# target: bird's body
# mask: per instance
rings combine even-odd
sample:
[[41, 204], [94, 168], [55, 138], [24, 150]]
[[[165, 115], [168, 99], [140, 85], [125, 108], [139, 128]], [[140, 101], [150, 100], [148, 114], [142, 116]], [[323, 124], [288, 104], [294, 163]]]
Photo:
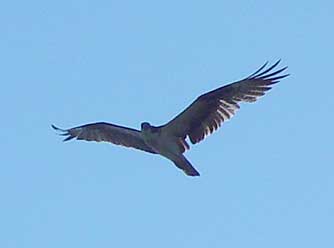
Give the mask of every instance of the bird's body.
[[128, 147], [131, 147], [155, 154], [160, 154], [173, 162], [177, 167], [181, 169], [189, 176], [199, 176], [199, 174], [183, 154], [183, 153], [190, 148], [186, 140], [188, 136], [192, 144], [196, 144], [220, 127], [222, 123], [231, 118], [240, 107], [238, 102], [254, 102], [268, 90], [271, 89], [271, 85], [277, 83], [281, 79], [289, 75], [278, 75], [286, 69], [286, 67], [276, 71], [270, 72], [279, 64], [279, 61], [264, 71], [264, 69], [267, 63], [254, 73], [248, 77], [239, 81], [216, 89], [200, 96], [186, 109], [165, 125], [155, 127], [146, 122], [141, 123], [141, 130], [138, 130], [102, 122], [89, 124], [65, 130], [52, 126], [54, 129], [64, 132], [61, 134], [67, 136], [64, 141], [76, 138], [80, 140], [95, 141], [104, 141]]
[[181, 169], [188, 175], [195, 176], [199, 174], [193, 167], [187, 159], [183, 156], [183, 152], [187, 149], [189, 149], [189, 145], [182, 138], [170, 135], [162, 128], [152, 126], [147, 122], [142, 124], [141, 134], [145, 143], [156, 153], [161, 155], [174, 162], [177, 167]]

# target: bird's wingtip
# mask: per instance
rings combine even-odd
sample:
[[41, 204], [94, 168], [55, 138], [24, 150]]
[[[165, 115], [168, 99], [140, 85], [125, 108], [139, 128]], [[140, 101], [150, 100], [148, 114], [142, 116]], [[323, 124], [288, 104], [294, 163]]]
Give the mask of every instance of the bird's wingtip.
[[54, 130], [58, 130], [60, 129], [53, 124], [51, 124], [51, 126]]
[[72, 139], [76, 136], [71, 135], [68, 130], [62, 129], [52, 124], [51, 123], [51, 127], [55, 130], [59, 132], [56, 134], [63, 136], [67, 136], [69, 137], [65, 137], [63, 141], [64, 142]]
[[51, 127], [58, 132], [59, 135], [63, 135], [64, 137], [64, 135], [68, 135], [68, 130], [62, 129], [52, 124], [51, 123]]
[[53, 124], [51, 124], [51, 126], [54, 130], [63, 132], [67, 132], [67, 130], [63, 129], [62, 129], [58, 127]]

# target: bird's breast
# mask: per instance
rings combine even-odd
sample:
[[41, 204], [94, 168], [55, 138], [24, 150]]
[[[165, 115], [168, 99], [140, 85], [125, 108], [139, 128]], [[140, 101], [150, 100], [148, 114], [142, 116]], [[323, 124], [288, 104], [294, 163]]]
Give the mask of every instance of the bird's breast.
[[147, 145], [155, 151], [157, 152], [157, 149], [159, 138], [160, 135], [158, 133], [146, 132], [142, 132], [143, 139], [146, 144]]
[[152, 149], [156, 152], [162, 155], [173, 154], [177, 154], [179, 153], [179, 149], [178, 145], [176, 141], [173, 137], [167, 136], [162, 133], [158, 132], [149, 132], [145, 133], [144, 131], [143, 136], [144, 142]]

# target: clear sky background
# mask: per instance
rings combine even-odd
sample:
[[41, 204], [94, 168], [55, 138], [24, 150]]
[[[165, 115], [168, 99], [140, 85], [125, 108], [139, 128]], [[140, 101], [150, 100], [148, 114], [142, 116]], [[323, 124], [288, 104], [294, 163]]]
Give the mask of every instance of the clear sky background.
[[[77, 0], [41, 1], [14, 1], [3, 1], [0, 5], [0, 84], [1, 127], [0, 220], [0, 248], [119, 247], [189, 247], [193, 248], [248, 247], [334, 247], [334, 216], [333, 81], [334, 32], [333, 1], [154, 1], [81, 1]], [[163, 124], [182, 110], [200, 94], [247, 76], [268, 60], [273, 63], [280, 57], [291, 75], [255, 104], [243, 104], [237, 115], [217, 132], [187, 152], [186, 156], [202, 174], [196, 178], [187, 177], [170, 162], [161, 157], [104, 143], [75, 141], [63, 143], [51, 128], [50, 123], [66, 128], [97, 121], [106, 121], [139, 129], [141, 121], [148, 121], [155, 125]]]

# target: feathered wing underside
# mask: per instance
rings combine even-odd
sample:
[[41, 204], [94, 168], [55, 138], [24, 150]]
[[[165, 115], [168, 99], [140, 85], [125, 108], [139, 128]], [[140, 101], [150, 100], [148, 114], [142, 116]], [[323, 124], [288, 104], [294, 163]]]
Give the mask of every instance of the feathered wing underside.
[[278, 83], [280, 79], [282, 79], [288, 76], [288, 74], [280, 75], [287, 67], [273, 71], [280, 61], [277, 61], [276, 63], [268, 68], [266, 68], [268, 63], [266, 63], [254, 73], [242, 80], [216, 89], [200, 96], [187, 108], [181, 113], [168, 123], [162, 127], [164, 131], [176, 136], [185, 139], [187, 135], [193, 144], [200, 142], [202, 140], [208, 135], [212, 133], [220, 127], [222, 123], [230, 119], [240, 107], [238, 103], [243, 102], [253, 102], [265, 94], [265, 92], [271, 89], [272, 85]]
[[108, 123], [100, 122], [80, 126], [69, 129], [61, 129], [53, 125], [51, 126], [56, 130], [62, 132], [61, 135], [68, 136], [63, 140], [66, 141], [76, 138], [77, 140], [81, 140], [101, 142], [101, 141], [108, 142], [118, 145], [135, 148], [141, 150], [152, 153], [155, 153], [151, 148], [147, 146], [142, 138], [140, 131], [133, 129], [120, 126]]

